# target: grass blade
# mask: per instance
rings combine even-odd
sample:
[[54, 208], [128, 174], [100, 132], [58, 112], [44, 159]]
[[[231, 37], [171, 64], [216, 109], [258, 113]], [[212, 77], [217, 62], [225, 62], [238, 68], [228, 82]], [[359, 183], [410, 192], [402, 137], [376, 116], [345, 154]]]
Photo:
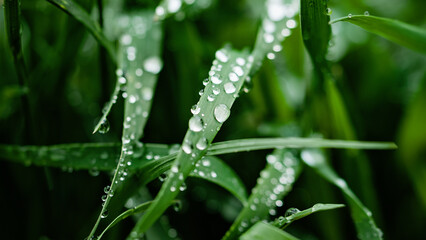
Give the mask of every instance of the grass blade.
[[279, 228], [285, 229], [283, 228], [285, 228], [293, 222], [300, 219], [319, 211], [325, 211], [343, 207], [346, 205], [340, 204], [325, 204], [320, 203], [316, 204], [311, 208], [305, 210], [299, 211], [299, 210], [295, 208], [291, 208], [286, 211], [286, 216], [282, 216], [276, 219], [272, 224], [273, 225]]
[[[110, 187], [111, 191], [115, 191], [119, 184], [123, 182], [128, 174], [128, 166], [132, 165], [134, 152], [136, 148], [140, 149], [140, 143], [138, 140], [142, 137], [144, 128], [148, 117], [152, 102], [155, 87], [157, 80], [157, 74], [162, 70], [162, 62], [160, 58], [162, 37], [161, 24], [153, 21], [153, 13], [149, 11], [140, 11], [128, 14], [132, 23], [123, 30], [125, 32], [120, 41], [118, 64], [119, 68], [118, 72], [122, 71], [125, 77], [119, 77], [126, 86], [126, 91], [122, 93], [125, 100], [125, 108], [123, 126], [121, 154]], [[112, 197], [108, 194], [98, 218], [93, 228], [88, 237], [89, 239], [95, 234], [97, 227], [105, 212]], [[141, 62], [143, 69], [139, 68]]]
[[396, 20], [385, 18], [373, 16], [359, 15], [354, 15], [336, 19], [329, 23], [332, 24], [339, 22], [348, 22], [356, 25], [372, 33], [376, 34], [396, 43], [421, 53], [426, 54], [426, 29], [418, 27]]
[[295, 240], [299, 239], [295, 237], [270, 224], [262, 222], [258, 222], [245, 233], [241, 236], [240, 240], [272, 240], [270, 239], [279, 240]]
[[275, 150], [272, 154], [267, 157], [267, 165], [261, 173], [257, 181], [257, 185], [253, 188], [252, 193], [249, 198], [248, 202], [223, 238], [224, 240], [235, 239], [254, 224], [259, 221], [265, 220], [270, 215], [275, 215], [276, 211], [275, 208], [283, 205], [282, 199], [292, 188], [293, 183], [295, 182], [301, 170], [299, 161], [290, 150], [283, 149], [279, 150]]
[[110, 56], [113, 61], [116, 61], [116, 57], [115, 48], [111, 41], [106, 38], [98, 22], [94, 21], [86, 11], [80, 6], [72, 0], [46, 0], [48, 1], [57, 7], [73, 17], [78, 21], [83, 24], [100, 44], [105, 47]]
[[364, 240], [382, 239], [382, 234], [381, 230], [377, 227], [372, 217], [371, 211], [365, 207], [357, 197], [348, 186], [346, 182], [338, 176], [335, 172], [327, 163], [325, 157], [323, 153], [317, 149], [304, 149], [301, 154], [302, 159], [305, 163], [307, 165], [311, 167], [323, 178], [339, 188], [343, 193], [347, 201], [351, 211], [351, 214], [357, 230], [359, 239]]
[[[98, 237], [99, 238], [96, 238], [100, 240], [102, 237], [106, 232], [107, 231], [126, 218], [135, 214], [141, 213], [145, 212], [152, 203], [152, 201], [149, 201], [127, 210], [115, 218], [102, 232]], [[180, 201], [176, 200], [173, 202], [177, 203]]]
[[143, 233], [158, 219], [178, 193], [177, 189], [183, 184], [184, 180], [194, 168], [196, 163], [202, 156], [206, 154], [208, 147], [224, 122], [230, 117], [230, 110], [238, 94], [244, 83], [251, 65], [251, 61], [247, 53], [241, 53], [225, 48], [216, 52], [216, 58], [209, 74], [210, 78], [199, 101], [192, 110], [194, 115], [189, 121], [189, 128], [184, 138], [182, 146], [172, 167], [168, 179], [163, 185], [154, 202], [132, 231], [138, 234]]

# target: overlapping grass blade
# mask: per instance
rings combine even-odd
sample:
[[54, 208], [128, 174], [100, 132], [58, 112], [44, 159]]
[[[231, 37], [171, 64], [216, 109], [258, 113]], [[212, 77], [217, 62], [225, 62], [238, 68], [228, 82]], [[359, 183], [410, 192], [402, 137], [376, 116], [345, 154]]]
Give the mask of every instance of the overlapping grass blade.
[[287, 227], [293, 222], [300, 219], [319, 211], [325, 211], [343, 207], [346, 205], [340, 204], [325, 204], [320, 203], [316, 204], [311, 208], [300, 211], [298, 209], [292, 208], [288, 209], [286, 213], [288, 213], [288, 215], [277, 218], [272, 224], [273, 225], [279, 228], [283, 229]]
[[252, 60], [247, 53], [241, 53], [227, 48], [217, 50], [215, 59], [209, 75], [210, 76], [199, 102], [191, 109], [194, 114], [189, 121], [189, 128], [184, 138], [181, 149], [180, 149], [167, 180], [163, 185], [154, 202], [134, 228], [133, 232], [140, 233], [144, 233], [161, 215], [178, 193], [178, 190], [184, 182], [185, 179], [194, 168], [197, 161], [206, 154], [207, 149], [222, 125], [230, 115], [230, 110], [238, 94], [244, 83], [250, 69]]
[[[157, 74], [162, 70], [162, 60], [160, 60], [162, 35], [161, 26], [160, 22], [153, 22], [153, 13], [149, 11], [140, 11], [128, 14], [131, 24], [124, 29], [120, 42], [118, 61], [119, 72], [121, 83], [126, 85], [123, 94], [125, 101], [125, 108], [123, 126], [121, 154], [110, 187], [111, 191], [115, 191], [118, 184], [122, 183], [128, 175], [128, 166], [132, 165], [135, 151], [136, 149], [140, 149], [140, 144], [139, 140], [143, 134], [143, 130], [147, 120], [150, 110], [157, 79]], [[88, 237], [90, 239], [95, 233], [98, 225], [103, 216], [106, 211], [112, 196], [108, 193], [100, 214], [93, 228]]]
[[[87, 143], [83, 144], [69, 144], [46, 146], [29, 146], [7, 145], [0, 145], [0, 157], [5, 160], [22, 164], [29, 165], [72, 168], [77, 170], [97, 168], [101, 171], [108, 171], [113, 170], [116, 166], [116, 160], [120, 152], [120, 143]], [[380, 142], [369, 142], [321, 139], [317, 138], [260, 138], [258, 139], [245, 139], [225, 141], [211, 144], [207, 151], [206, 155], [215, 155], [278, 148], [316, 148], [320, 147], [327, 148], [372, 149], [393, 149], [397, 147], [394, 143]], [[161, 162], [169, 162], [176, 158], [177, 153], [170, 153], [172, 148], [167, 145], [159, 144], [151, 144], [147, 143], [135, 148], [133, 158], [137, 160], [132, 163], [129, 167], [129, 171], [136, 171], [146, 164], [143, 160], [147, 160], [146, 162], [154, 164], [153, 158]]]
[[297, 240], [299, 239], [286, 232], [270, 224], [263, 222], [258, 222], [246, 232], [242, 235], [240, 239], [243, 240], [272, 240], [270, 239], [279, 240]]
[[372, 214], [370, 210], [366, 208], [348, 186], [345, 180], [341, 179], [335, 172], [327, 163], [324, 154], [320, 150], [316, 149], [306, 149], [301, 152], [301, 157], [305, 164], [311, 167], [323, 178], [339, 188], [343, 193], [347, 201], [350, 208], [352, 217], [358, 233], [358, 238], [362, 240], [382, 239], [382, 234], [381, 230], [377, 227], [372, 217]]
[[107, 39], [104, 34], [98, 22], [94, 21], [86, 11], [80, 6], [72, 0], [46, 0], [48, 1], [57, 7], [73, 17], [78, 21], [83, 24], [101, 45], [104, 46], [113, 61], [116, 61], [116, 55], [115, 48], [112, 42]]
[[292, 151], [285, 149], [276, 150], [267, 157], [267, 165], [264, 170], [261, 171], [260, 176], [257, 181], [257, 185], [253, 188], [252, 193], [249, 198], [247, 203], [223, 238], [225, 240], [232, 239], [236, 239], [249, 228], [257, 222], [267, 219], [269, 215], [275, 216], [276, 212], [275, 208], [283, 205], [283, 197], [291, 191], [293, 183], [295, 182], [301, 170], [300, 165], [300, 160], [296, 157]]
[[329, 23], [332, 24], [339, 22], [348, 22], [356, 25], [370, 32], [374, 33], [383, 37], [398, 44], [419, 52], [425, 54], [426, 54], [426, 29], [418, 27], [396, 20], [385, 18], [373, 16], [359, 15], [353, 15], [349, 17], [349, 16], [336, 19]]
[[268, 53], [273, 55], [274, 53], [282, 50], [281, 42], [287, 37], [291, 35], [292, 29], [296, 28], [297, 24], [296, 17], [299, 12], [299, 2], [296, 0], [287, 1], [283, 0], [276, 1], [268, 0], [265, 3], [262, 22], [257, 34], [255, 46], [252, 52], [252, 55], [254, 59], [252, 68], [250, 74], [250, 76], [257, 72], [260, 67], [261, 67], [263, 60]]
[[[135, 214], [141, 213], [145, 212], [148, 207], [152, 204], [152, 201], [149, 201], [127, 210], [115, 218], [102, 232], [98, 237], [98, 239], [101, 239], [102, 237], [107, 231], [126, 218]], [[180, 202], [178, 200], [174, 200], [175, 204], [176, 203]]]

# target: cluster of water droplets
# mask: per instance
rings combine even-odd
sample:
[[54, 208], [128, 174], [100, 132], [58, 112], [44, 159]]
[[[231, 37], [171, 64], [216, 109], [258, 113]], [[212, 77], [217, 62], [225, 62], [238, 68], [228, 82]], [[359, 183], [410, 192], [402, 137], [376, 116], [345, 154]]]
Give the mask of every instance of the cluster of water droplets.
[[262, 23], [262, 39], [264, 44], [268, 46], [268, 51], [267, 55], [266, 55], [268, 59], [275, 59], [275, 53], [279, 52], [283, 49], [281, 43], [286, 37], [290, 36], [292, 29], [297, 28], [297, 23], [295, 17], [299, 10], [299, 2], [294, 0], [266, 0], [266, 9], [267, 13]]
[[162, 20], [169, 16], [174, 15], [177, 21], [183, 20], [186, 16], [187, 11], [184, 8], [186, 4], [187, 9], [191, 8], [190, 12], [198, 12], [203, 10], [207, 8], [212, 4], [212, 0], [164, 0], [155, 8], [155, 13], [154, 20]]
[[261, 171], [260, 176], [257, 180], [257, 184], [252, 193], [252, 197], [249, 199], [248, 206], [250, 210], [256, 213], [254, 218], [242, 220], [238, 227], [238, 231], [242, 232], [259, 220], [259, 215], [263, 211], [272, 216], [276, 216], [276, 208], [285, 205], [282, 200], [283, 196], [291, 190], [296, 177], [296, 169], [297, 161], [292, 153], [287, 151], [283, 156], [272, 154], [267, 156], [267, 167]]

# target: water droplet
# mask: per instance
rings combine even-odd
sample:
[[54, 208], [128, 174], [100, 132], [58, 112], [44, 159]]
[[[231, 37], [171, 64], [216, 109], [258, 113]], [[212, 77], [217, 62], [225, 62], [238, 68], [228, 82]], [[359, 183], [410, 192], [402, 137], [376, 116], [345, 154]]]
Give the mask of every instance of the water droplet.
[[232, 69], [236, 74], [237, 75], [240, 77], [244, 75], [244, 73], [243, 69], [239, 66], [234, 66]]
[[167, 3], [167, 8], [170, 13], [176, 13], [181, 8], [181, 4], [182, 4], [181, 0], [171, 0], [167, 1], [168, 5]]
[[276, 214], [276, 210], [275, 209], [271, 209], [270, 208], [269, 213], [271, 216], [275, 216]]
[[215, 119], [220, 123], [222, 123], [226, 121], [230, 115], [230, 109], [224, 104], [220, 104], [215, 107], [214, 112]]
[[364, 14], [365, 16], [369, 16], [370, 15], [369, 11], [365, 11]]
[[266, 44], [267, 43], [272, 43], [274, 41], [274, 37], [273, 35], [269, 33], [265, 33], [263, 36], [263, 38]]
[[212, 178], [216, 178], [217, 177], [217, 173], [213, 171], [210, 173]]
[[218, 84], [222, 83], [222, 80], [217, 76], [211, 76], [211, 80], [213, 84]]
[[155, 10], [155, 14], [158, 16], [164, 16], [165, 12], [165, 10], [162, 6], [158, 6]]
[[106, 218], [108, 215], [108, 210], [104, 210], [101, 215], [101, 218]]
[[178, 167], [175, 165], [174, 164], [171, 168], [171, 172], [176, 173], [179, 171]]
[[126, 78], [122, 76], [121, 75], [118, 79], [118, 82], [121, 84], [125, 84], [126, 82]]
[[104, 193], [107, 193], [105, 194], [109, 193], [110, 189], [111, 189], [109, 185], [108, 184], [105, 188], [104, 186]]
[[129, 103], [133, 104], [134, 103], [137, 101], [137, 97], [133, 95], [131, 95], [128, 99]]
[[275, 59], [275, 54], [273, 53], [268, 53], [267, 56], [267, 58], [271, 60]]
[[282, 46], [279, 44], [277, 44], [273, 46], [273, 51], [276, 52], [280, 52], [282, 50]]
[[147, 72], [149, 72], [153, 74], [157, 74], [161, 71], [162, 67], [163, 64], [161, 59], [157, 56], [153, 56], [146, 59], [143, 64], [144, 68]]
[[285, 217], [289, 217], [299, 212], [300, 212], [300, 210], [296, 208], [291, 208], [287, 209], [287, 210], [284, 215]]
[[326, 15], [329, 15], [329, 17], [332, 13], [332, 9], [331, 8], [327, 8], [326, 11]]
[[200, 138], [196, 144], [197, 149], [202, 150], [206, 149], [207, 147], [207, 143], [208, 145], [207, 139], [205, 137], [201, 137], [203, 138]]
[[158, 179], [162, 182], [164, 182], [167, 178], [167, 174], [166, 173], [162, 173], [159, 177]]
[[200, 109], [197, 104], [196, 104], [192, 106], [191, 109], [191, 113], [195, 115], [199, 113], [200, 111]]
[[220, 50], [216, 52], [215, 55], [218, 60], [225, 63], [227, 62], [229, 58], [228, 57], [224, 51], [222, 50]]
[[204, 93], [204, 89], [201, 89], [199, 92], [199, 96], [202, 96]]
[[94, 177], [99, 176], [100, 172], [97, 168], [92, 168], [94, 169], [89, 169], [89, 174]]
[[275, 203], [276, 206], [278, 207], [282, 207], [283, 205], [283, 204], [282, 200], [277, 200]]
[[224, 84], [224, 89], [227, 94], [231, 94], [235, 92], [236, 90], [236, 88], [234, 84], [230, 82]]
[[175, 192], [176, 191], [176, 187], [175, 186], [172, 186], [171, 188], [170, 186], [170, 190], [171, 192]]
[[168, 236], [173, 239], [177, 237], [177, 231], [175, 229], [171, 228], [168, 230]]
[[262, 24], [262, 26], [265, 32], [269, 33], [273, 33], [275, 31], [276, 27], [274, 23], [267, 19], [265, 19]]
[[135, 71], [136, 76], [140, 76], [138, 77], [142, 76], [143, 72], [144, 71], [140, 68], [137, 68]]
[[106, 119], [104, 119], [101, 124], [98, 130], [99, 132], [99, 133], [103, 134], [107, 133], [110, 129], [110, 125], [108, 120]]
[[348, 18], [351, 18], [352, 16], [352, 14], [348, 14]]
[[236, 63], [241, 66], [245, 65], [246, 61], [244, 58], [239, 57], [236, 59]]
[[147, 87], [145, 87], [141, 90], [142, 96], [142, 97], [145, 101], [149, 101], [151, 100], [153, 96], [153, 92], [151, 88]]
[[123, 45], [127, 45], [131, 44], [132, 40], [132, 37], [128, 34], [126, 34], [122, 36], [120, 40], [120, 41]]
[[283, 37], [287, 37], [291, 35], [291, 30], [290, 30], [286, 28], [284, 28], [281, 32], [281, 34]]
[[187, 186], [184, 181], [179, 188], [180, 191], [182, 192], [186, 190], [187, 188]]
[[238, 75], [234, 72], [230, 72], [232, 73], [229, 73], [229, 77], [230, 81], [235, 82], [237, 82], [239, 79]]
[[193, 148], [191, 143], [187, 140], [182, 144], [182, 149], [185, 153], [190, 154], [192, 153], [192, 148]]
[[209, 79], [207, 78], [206, 77], [203, 81], [203, 85], [205, 86], [209, 83]]
[[106, 201], [107, 197], [107, 195], [102, 195], [101, 199], [104, 203]]
[[212, 91], [214, 95], [218, 95], [220, 93], [220, 89], [218, 87], [214, 86], [212, 89]]
[[292, 29], [296, 27], [297, 25], [296, 21], [293, 19], [291, 19], [286, 22], [286, 26], [290, 29]]
[[209, 102], [213, 102], [215, 99], [215, 95], [214, 94], [210, 94], [207, 98], [207, 99]]
[[194, 132], [199, 132], [203, 130], [203, 121], [198, 115], [194, 115], [189, 121], [189, 128]]

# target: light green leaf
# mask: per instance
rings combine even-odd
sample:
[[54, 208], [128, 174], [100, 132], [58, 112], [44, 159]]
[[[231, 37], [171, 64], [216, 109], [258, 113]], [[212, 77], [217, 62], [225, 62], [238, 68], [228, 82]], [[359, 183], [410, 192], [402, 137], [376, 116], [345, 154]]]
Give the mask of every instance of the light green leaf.
[[241, 240], [292, 240], [296, 240], [299, 239], [282, 230], [267, 223], [262, 222], [258, 222], [245, 233], [241, 236]]
[[347, 201], [350, 208], [352, 217], [356, 227], [358, 234], [358, 238], [362, 240], [375, 240], [382, 239], [382, 234], [381, 230], [377, 227], [372, 217], [371, 211], [365, 207], [357, 197], [348, 186], [345, 180], [339, 177], [331, 167], [327, 163], [324, 154], [320, 150], [316, 149], [306, 149], [301, 152], [301, 157], [305, 164], [311, 167], [323, 178], [339, 188], [343, 193]]
[[254, 224], [257, 222], [267, 219], [269, 215], [275, 215], [276, 211], [275, 208], [283, 205], [283, 197], [289, 193], [300, 172], [300, 160], [296, 158], [290, 150], [284, 149], [276, 150], [272, 154], [267, 156], [267, 165], [264, 170], [261, 171], [260, 176], [257, 181], [257, 185], [254, 187], [247, 203], [223, 238], [224, 240], [235, 239]]
[[228, 48], [224, 48], [216, 52], [216, 59], [213, 64], [209, 80], [199, 101], [192, 110], [193, 115], [189, 121], [189, 127], [177, 156], [167, 180], [163, 185], [155, 200], [146, 213], [137, 224], [133, 231], [138, 234], [143, 233], [157, 220], [178, 194], [178, 190], [184, 182], [185, 179], [194, 168], [198, 160], [207, 153], [207, 149], [222, 125], [230, 115], [230, 110], [238, 94], [244, 83], [250, 69], [252, 59], [249, 58], [247, 53], [241, 53]]
[[374, 33], [383, 37], [400, 45], [404, 46], [421, 53], [426, 54], [426, 29], [418, 27], [396, 20], [385, 18], [373, 16], [359, 15], [354, 15], [336, 19], [329, 23], [332, 24], [339, 22], [348, 22], [357, 25], [370, 32]]
[[98, 22], [94, 21], [86, 11], [80, 6], [72, 0], [46, 0], [73, 17], [78, 21], [83, 24], [101, 45], [106, 49], [110, 56], [113, 61], [117, 61], [116, 60], [115, 48], [111, 41], [110, 41], [105, 37], [103, 32]]
[[311, 208], [301, 211], [295, 208], [291, 208], [286, 211], [286, 216], [282, 216], [276, 219], [273, 223], [273, 225], [279, 228], [283, 229], [295, 221], [310, 215], [316, 212], [330, 210], [343, 207], [346, 205], [340, 204], [325, 204], [319, 203], [317, 204], [316, 204]]

